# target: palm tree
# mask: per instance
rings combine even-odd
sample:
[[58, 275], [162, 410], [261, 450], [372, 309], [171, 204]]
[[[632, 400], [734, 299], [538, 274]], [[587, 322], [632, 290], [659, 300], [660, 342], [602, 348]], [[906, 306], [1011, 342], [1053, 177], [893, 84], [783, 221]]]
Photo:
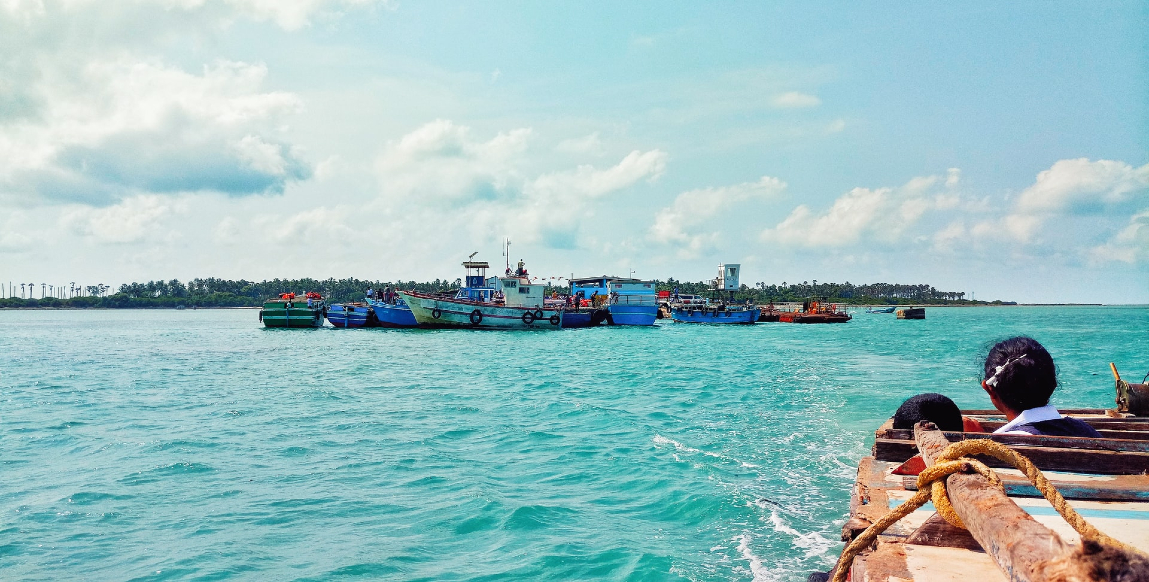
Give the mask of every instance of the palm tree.
[[25, 284], [23, 283], [21, 283], [21, 298], [24, 299], [24, 292]]

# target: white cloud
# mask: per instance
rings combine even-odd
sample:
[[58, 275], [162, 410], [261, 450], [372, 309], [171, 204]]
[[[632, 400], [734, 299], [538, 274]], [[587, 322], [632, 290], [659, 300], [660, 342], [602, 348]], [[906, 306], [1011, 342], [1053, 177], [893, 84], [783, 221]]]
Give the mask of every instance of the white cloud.
[[808, 108], [820, 106], [821, 101], [817, 96], [805, 93], [794, 91], [777, 94], [772, 100], [772, 104], [776, 107], [781, 108]]
[[694, 256], [717, 242], [719, 238], [719, 230], [713, 228], [702, 232], [697, 232], [697, 228], [744, 203], [754, 200], [767, 200], [775, 198], [786, 189], [786, 184], [777, 178], [765, 176], [758, 181], [723, 187], [698, 189], [680, 193], [671, 205], [658, 211], [648, 233], [648, 238], [656, 243], [677, 245], [683, 256]]
[[173, 232], [164, 226], [161, 221], [168, 216], [186, 212], [187, 208], [184, 202], [155, 195], [140, 195], [127, 198], [115, 205], [102, 208], [81, 206], [65, 211], [60, 222], [74, 233], [97, 243], [132, 243], [148, 239], [159, 240], [169, 236]]
[[760, 238], [764, 241], [797, 247], [818, 248], [844, 247], [864, 241], [895, 242], [930, 210], [953, 207], [952, 194], [946, 192], [932, 193], [941, 179], [937, 176], [914, 177], [900, 188], [855, 188], [838, 198], [824, 214], [816, 214], [807, 204], [799, 205], [782, 221], [774, 227], [763, 231]]
[[1149, 164], [1136, 168], [1124, 162], [1108, 160], [1091, 161], [1082, 158], [1062, 160], [1038, 174], [1035, 183], [1022, 192], [1013, 208], [1002, 222], [1004, 229], [1018, 241], [1032, 241], [1046, 221], [1058, 215], [1098, 213], [1130, 201], [1149, 190]]
[[1094, 247], [1089, 250], [1089, 257], [1092, 262], [1100, 264], [1115, 262], [1121, 262], [1130, 264], [1143, 263], [1149, 263], [1149, 210], [1143, 210], [1130, 218], [1127, 226], [1117, 233], [1105, 244]]
[[13, 123], [0, 136], [0, 156], [9, 161], [0, 171], [0, 182], [8, 181], [10, 191], [23, 191], [37, 197], [102, 204], [140, 192], [218, 191], [233, 194], [281, 191], [288, 181], [306, 178], [311, 173], [299, 150], [277, 139], [275, 126], [285, 117], [299, 111], [303, 105], [296, 96], [282, 92], [260, 92], [260, 87], [268, 71], [264, 65], [222, 61], [204, 67], [201, 75], [191, 74], [154, 60], [142, 61], [123, 60], [90, 62], [71, 76], [67, 67], [45, 70], [35, 90], [42, 115]]
[[595, 132], [579, 138], [574, 138], [561, 141], [556, 147], [557, 151], [565, 153], [595, 155], [595, 156], [602, 155], [605, 151], [599, 132]]

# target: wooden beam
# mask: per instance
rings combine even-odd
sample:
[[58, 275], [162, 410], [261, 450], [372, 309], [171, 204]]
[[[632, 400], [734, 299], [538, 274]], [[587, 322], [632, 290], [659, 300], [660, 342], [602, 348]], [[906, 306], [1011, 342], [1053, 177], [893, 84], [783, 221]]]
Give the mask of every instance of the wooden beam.
[[[1041, 446], [1046, 447], [1127, 452], [1149, 452], [1149, 442], [1139, 439], [1120, 439], [1039, 435], [1022, 435], [942, 431], [946, 438], [952, 442], [971, 439], [989, 439], [1012, 446]], [[914, 434], [912, 430], [889, 429], [876, 431], [875, 437], [884, 439], [914, 441]]]
[[[1011, 448], [1028, 457], [1038, 468], [1048, 471], [1064, 471], [1082, 473], [1127, 475], [1140, 474], [1149, 472], [1149, 453], [1034, 446], [1025, 446], [1008, 443]], [[918, 452], [918, 448], [913, 441], [876, 438], [872, 452], [877, 460], [891, 462], [904, 462]], [[985, 457], [978, 457], [990, 467], [1002, 467], [1006, 465], [996, 459]], [[949, 442], [939, 430], [938, 437]]]
[[[1104, 547], [1088, 540], [1077, 546], [1068, 545], [1054, 532], [1039, 523], [984, 477], [978, 474], [955, 473], [947, 477], [947, 489], [950, 502], [970, 533], [1010, 580], [1021, 582], [1050, 582], [1057, 580], [1101, 581], [1106, 580], [1145, 580], [1149, 564], [1142, 555], [1127, 553], [1118, 548]], [[916, 443], [928, 465], [933, 465], [950, 444], [941, 431], [928, 422], [921, 422], [915, 429]]]

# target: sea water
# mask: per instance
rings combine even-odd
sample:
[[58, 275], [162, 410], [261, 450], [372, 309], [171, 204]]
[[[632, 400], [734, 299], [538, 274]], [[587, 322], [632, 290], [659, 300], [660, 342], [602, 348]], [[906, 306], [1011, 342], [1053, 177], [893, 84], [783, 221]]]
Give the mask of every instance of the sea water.
[[1030, 334], [1051, 349], [1062, 381], [1053, 403], [1067, 407], [1112, 407], [1111, 360], [1133, 381], [1149, 371], [1149, 309], [1142, 307], [929, 308], [922, 322], [859, 312], [849, 324], [718, 326], [665, 323], [649, 328], [607, 327], [549, 332], [484, 332], [460, 330], [282, 330], [261, 328], [254, 310], [0, 311], [0, 578], [7, 580], [351, 580], [804, 580], [809, 571], [828, 569], [841, 548], [839, 539], [858, 459], [868, 454], [874, 430], [908, 396], [929, 390], [948, 394], [964, 408], [991, 407], [978, 384], [981, 358], [992, 341], [1016, 334]]

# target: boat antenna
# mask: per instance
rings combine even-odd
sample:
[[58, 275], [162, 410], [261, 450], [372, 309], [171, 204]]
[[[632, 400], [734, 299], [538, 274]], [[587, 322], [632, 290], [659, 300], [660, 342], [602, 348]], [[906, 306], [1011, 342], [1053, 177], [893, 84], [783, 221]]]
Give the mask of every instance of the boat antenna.
[[470, 254], [468, 259], [469, 261], [473, 259], [474, 257], [474, 256], [478, 254], [478, 251], [477, 251]]
[[509, 248], [511, 244], [509, 237], [505, 237], [504, 242], [504, 253], [506, 264], [506, 269], [509, 270]]

